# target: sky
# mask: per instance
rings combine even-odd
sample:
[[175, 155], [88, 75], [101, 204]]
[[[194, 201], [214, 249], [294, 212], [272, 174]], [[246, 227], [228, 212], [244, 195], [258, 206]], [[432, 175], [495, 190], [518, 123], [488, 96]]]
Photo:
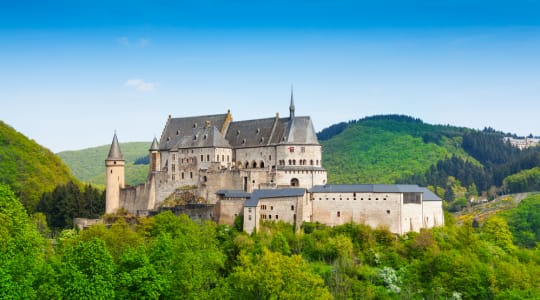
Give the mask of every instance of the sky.
[[190, 1], [68, 1], [0, 1], [0, 119], [22, 133], [55, 152], [110, 144], [115, 130], [120, 141], [151, 141], [155, 135], [159, 138], [168, 115], [175, 117], [226, 113], [230, 108], [234, 121], [287, 115], [292, 87], [297, 115], [310, 115], [317, 131], [336, 123], [379, 114], [406, 114], [432, 124], [448, 124], [478, 129], [486, 127], [520, 135], [540, 134], [540, 17], [540, 1], [464, 1], [436, 0], [414, 1], [381, 0], [377, 1], [281, 1], [208, 0]]

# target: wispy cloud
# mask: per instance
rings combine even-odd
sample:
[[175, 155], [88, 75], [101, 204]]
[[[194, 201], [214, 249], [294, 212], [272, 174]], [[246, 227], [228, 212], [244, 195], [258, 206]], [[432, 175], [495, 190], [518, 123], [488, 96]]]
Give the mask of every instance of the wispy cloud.
[[157, 85], [156, 83], [146, 82], [142, 79], [134, 78], [135, 79], [130, 79], [125, 82], [123, 86], [133, 88], [136, 90], [140, 92], [151, 92], [155, 91]]
[[130, 40], [127, 36], [123, 36], [117, 39], [117, 43], [125, 47], [131, 47], [142, 48], [146, 47], [150, 45], [150, 40], [146, 38], [138, 38], [140, 39]]

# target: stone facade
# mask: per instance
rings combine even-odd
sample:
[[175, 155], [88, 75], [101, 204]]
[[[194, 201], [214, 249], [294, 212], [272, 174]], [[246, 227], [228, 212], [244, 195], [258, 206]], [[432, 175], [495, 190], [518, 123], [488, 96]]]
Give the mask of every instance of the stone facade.
[[[290, 116], [285, 118], [276, 117], [234, 122], [230, 111], [225, 114], [179, 118], [168, 118], [159, 141], [155, 137], [149, 150], [150, 166], [147, 181], [143, 184], [133, 187], [124, 187], [124, 162], [115, 133], [109, 154], [106, 160], [107, 184], [107, 213], [112, 213], [121, 208], [139, 215], [149, 215], [165, 209], [185, 213], [196, 219], [211, 219], [223, 224], [232, 225], [237, 217], [243, 215], [245, 232], [257, 230], [262, 221], [281, 221], [293, 224], [299, 229], [303, 222], [318, 222], [332, 226], [353, 222], [365, 224], [374, 227], [386, 227], [393, 232], [399, 234], [444, 224], [441, 199], [426, 189], [410, 185], [327, 185], [327, 172], [322, 166], [322, 150], [310, 118], [295, 116], [293, 99], [291, 94]], [[188, 202], [176, 203], [176, 195], [187, 190], [193, 195]]]

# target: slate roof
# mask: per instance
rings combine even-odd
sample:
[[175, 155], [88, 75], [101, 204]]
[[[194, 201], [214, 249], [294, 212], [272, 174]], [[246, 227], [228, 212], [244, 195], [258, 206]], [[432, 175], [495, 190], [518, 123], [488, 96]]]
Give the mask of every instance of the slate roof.
[[159, 150], [159, 145], [156, 137], [155, 136], [149, 150], [152, 151]]
[[191, 135], [186, 135], [179, 138], [177, 144], [172, 147], [171, 146], [171, 150], [186, 148], [203, 148], [207, 147], [228, 148], [232, 147], [225, 139], [219, 130], [215, 126], [205, 128], [199, 128], [192, 130]]
[[163, 131], [159, 145], [160, 150], [169, 150], [173, 147], [178, 145], [181, 139], [188, 137], [193, 138], [193, 134], [199, 129], [207, 127], [207, 123], [208, 121], [211, 127], [216, 127], [221, 128], [226, 119], [227, 114], [219, 114], [215, 115], [198, 116], [179, 118], [169, 118]]
[[[177, 118], [169, 118], [164, 129], [158, 146], [160, 150], [170, 150], [180, 148], [203, 147], [231, 147], [236, 148], [259, 147], [268, 145], [289, 144], [294, 144], [317, 145], [319, 144], [313, 124], [309, 116], [288, 118], [281, 118], [277, 115], [273, 118], [268, 118], [239, 121], [231, 121], [228, 126], [224, 135], [220, 131], [227, 119], [227, 114], [212, 115]], [[208, 139], [201, 138], [206, 135]], [[213, 128], [209, 132], [208, 128]]]
[[252, 195], [251, 194], [242, 190], [219, 190], [215, 193], [218, 195], [221, 195], [227, 198], [248, 198]]
[[300, 197], [306, 194], [306, 189], [302, 188], [286, 188], [282, 189], [270, 189], [254, 190], [249, 199], [245, 202], [244, 207], [257, 207], [258, 203], [261, 198], [270, 198], [293, 197]]
[[119, 143], [117, 137], [116, 132], [113, 137], [112, 143], [107, 157], [107, 160], [124, 160], [123, 156], [121, 152]]
[[422, 197], [424, 201], [442, 201], [439, 197], [433, 193], [429, 189], [415, 185], [406, 185], [398, 184], [394, 185], [384, 184], [343, 184], [341, 185], [318, 185], [313, 187], [309, 192], [320, 193], [353, 193], [351, 192], [367, 193], [423, 193], [423, 197]]

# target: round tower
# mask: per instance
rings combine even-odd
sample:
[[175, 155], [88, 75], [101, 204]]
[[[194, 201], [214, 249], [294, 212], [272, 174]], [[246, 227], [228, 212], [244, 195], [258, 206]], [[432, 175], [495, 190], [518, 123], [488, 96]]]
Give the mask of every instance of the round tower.
[[118, 210], [120, 201], [120, 189], [125, 187], [124, 181], [124, 177], [125, 161], [121, 152], [117, 137], [115, 132], [113, 139], [107, 159], [105, 160], [106, 170], [106, 214], [114, 213]]
[[158, 143], [156, 136], [154, 139], [149, 150], [150, 154], [149, 156], [150, 160], [150, 166], [149, 171], [151, 175], [151, 173], [160, 171], [160, 166], [161, 164], [160, 159], [160, 155]]

